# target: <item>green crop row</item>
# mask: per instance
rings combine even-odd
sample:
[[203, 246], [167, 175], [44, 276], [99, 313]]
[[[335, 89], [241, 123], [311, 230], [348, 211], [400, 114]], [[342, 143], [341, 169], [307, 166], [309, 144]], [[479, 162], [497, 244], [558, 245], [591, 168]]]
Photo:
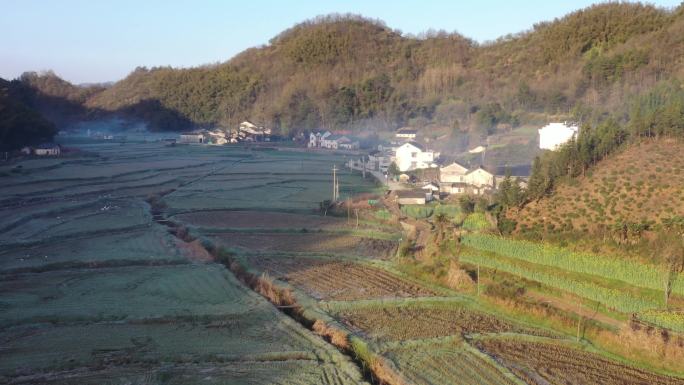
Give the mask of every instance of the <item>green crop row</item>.
[[402, 214], [406, 215], [406, 216], [418, 219], [427, 218], [433, 215], [434, 210], [432, 206], [416, 205], [402, 205], [401, 210]]
[[[618, 280], [635, 286], [658, 290], [663, 288], [667, 272], [657, 266], [638, 263], [627, 260], [622, 260], [586, 253], [575, 252], [555, 246], [525, 241], [519, 241], [486, 234], [470, 234], [463, 237], [464, 244], [474, 248], [499, 254], [508, 257], [579, 273], [594, 275], [613, 280]], [[680, 274], [673, 284], [673, 292], [684, 296], [684, 277]]]
[[473, 254], [460, 256], [461, 261], [503, 271], [512, 274], [550, 286], [602, 304], [607, 307], [625, 313], [632, 313], [661, 307], [657, 300], [641, 297], [634, 297], [621, 290], [605, 287], [592, 282], [568, 277], [564, 275], [533, 268], [507, 258], [489, 255], [482, 255]]
[[640, 313], [638, 316], [639, 319], [680, 333], [684, 333], [684, 312], [672, 312], [664, 311], [651, 310]]
[[466, 217], [463, 223], [462, 227], [466, 230], [475, 231], [484, 230], [488, 229], [492, 227], [491, 223], [487, 219], [485, 213], [472, 213]]

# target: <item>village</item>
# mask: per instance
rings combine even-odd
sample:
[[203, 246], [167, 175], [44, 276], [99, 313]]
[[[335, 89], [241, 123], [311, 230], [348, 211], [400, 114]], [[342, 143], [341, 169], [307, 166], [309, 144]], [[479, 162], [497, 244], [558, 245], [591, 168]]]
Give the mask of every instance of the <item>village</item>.
[[[349, 157], [345, 165], [349, 170], [355, 170], [373, 177], [391, 191], [399, 204], [424, 205], [434, 201], [441, 201], [460, 196], [491, 196], [507, 175], [521, 188], [526, 188], [529, 175], [525, 173], [513, 175], [507, 167], [486, 167], [480, 163], [467, 164], [453, 160], [453, 154], [443, 154], [430, 148], [425, 141], [421, 141], [418, 130], [408, 127], [401, 128], [394, 132], [392, 137], [385, 140], [360, 138], [346, 132], [312, 131], [305, 135], [301, 133], [291, 138], [284, 138], [272, 135], [272, 130], [249, 121], [243, 121], [234, 129], [205, 129], [181, 133], [175, 138], [162, 139], [168, 145], [208, 145], [219, 146], [236, 144], [288, 142], [308, 151], [332, 151], [344, 154]], [[579, 135], [579, 125], [568, 122], [552, 122], [538, 130], [539, 150], [554, 151]], [[61, 156], [65, 150], [57, 143], [44, 143], [37, 146], [21, 148], [20, 154], [24, 156]], [[94, 140], [114, 140], [126, 137], [99, 133], [92, 134], [89, 130], [88, 137]], [[485, 154], [488, 147], [479, 145], [467, 151], [471, 154]]]

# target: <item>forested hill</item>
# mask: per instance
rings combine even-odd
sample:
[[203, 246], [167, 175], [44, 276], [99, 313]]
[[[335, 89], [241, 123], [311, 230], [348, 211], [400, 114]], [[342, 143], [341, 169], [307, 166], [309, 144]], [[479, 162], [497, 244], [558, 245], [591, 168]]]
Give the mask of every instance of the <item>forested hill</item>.
[[38, 112], [29, 106], [30, 102], [29, 98], [31, 93], [26, 87], [19, 82], [10, 82], [0, 78], [0, 151], [6, 151], [15, 150], [27, 145], [36, 144], [41, 141], [51, 140], [56, 132], [54, 124], [47, 120]]
[[190, 125], [213, 125], [234, 126], [243, 119], [250, 119], [286, 133], [314, 128], [357, 128], [392, 129], [408, 124], [428, 130], [432, 128], [455, 133], [459, 130], [489, 134], [552, 115], [580, 118], [585, 121], [601, 119], [607, 111], [618, 117], [628, 111], [633, 95], [649, 92], [663, 82], [680, 85], [684, 77], [684, 5], [669, 11], [642, 4], [606, 3], [581, 10], [554, 21], [535, 25], [531, 30], [486, 44], [478, 44], [460, 34], [436, 32], [415, 37], [390, 29], [381, 22], [354, 16], [327, 16], [299, 24], [275, 37], [265, 46], [249, 49], [224, 63], [188, 69], [158, 68], [139, 68], [111, 87], [80, 88], [35, 74], [25, 75], [24, 80], [37, 90], [37, 96], [49, 95], [51, 100], [41, 100], [43, 110], [60, 97], [67, 102], [65, 109], [80, 106], [90, 113], [116, 111], [144, 118], [160, 129], [178, 129]]

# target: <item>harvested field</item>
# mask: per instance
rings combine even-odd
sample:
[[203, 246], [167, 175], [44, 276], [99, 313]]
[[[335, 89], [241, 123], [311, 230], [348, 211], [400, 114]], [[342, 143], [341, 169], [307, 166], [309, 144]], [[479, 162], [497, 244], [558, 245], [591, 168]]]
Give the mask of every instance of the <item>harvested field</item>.
[[380, 269], [351, 262], [329, 261], [311, 258], [272, 258], [265, 257], [252, 259], [251, 262], [260, 270], [286, 281], [303, 290], [313, 297], [320, 300], [350, 300], [384, 298], [398, 298], [432, 296], [436, 294], [431, 290]]
[[112, 201], [99, 201], [85, 207], [80, 207], [76, 209], [70, 209], [61, 213], [57, 211], [29, 218], [25, 221], [17, 223], [0, 234], [0, 243], [7, 244], [25, 242], [34, 242], [55, 237], [65, 237], [79, 234], [129, 229], [148, 225], [151, 219], [144, 206], [139, 202], [111, 200]]
[[81, 367], [99, 367], [115, 364], [169, 363], [192, 362], [200, 359], [208, 361], [238, 361], [252, 358], [266, 361], [279, 360], [318, 360], [317, 350], [322, 349], [324, 342], [314, 337], [290, 319], [279, 314], [272, 308], [265, 307], [246, 314], [181, 319], [169, 318], [130, 323], [101, 323], [85, 325], [74, 325], [52, 326], [40, 325], [10, 328], [0, 334], [0, 341], [4, 347], [0, 352], [0, 374], [6, 375]]
[[211, 238], [216, 241], [219, 245], [230, 248], [238, 248], [256, 251], [275, 251], [301, 253], [312, 253], [330, 255], [354, 255], [381, 258], [393, 256], [397, 246], [397, 242], [389, 240], [358, 237], [346, 234], [322, 233], [309, 233], [301, 232], [299, 233], [234, 233], [212, 234]]
[[491, 338], [476, 341], [476, 346], [503, 364], [519, 377], [530, 384], [547, 385], [677, 385], [684, 384], [684, 379], [680, 379], [651, 373], [608, 359], [596, 354], [583, 351], [559, 344], [524, 341], [524, 340]]
[[[79, 143], [83, 156], [68, 154], [61, 158], [19, 160], [5, 172], [0, 197], [0, 383], [47, 384], [190, 384], [364, 384], [360, 370], [346, 357], [239, 282], [226, 268], [213, 262], [200, 240], [187, 243], [173, 237], [165, 227], [153, 221], [146, 199], [149, 195], [162, 196], [159, 207], [167, 215], [182, 207], [227, 209], [245, 207], [311, 213], [329, 194], [330, 168], [343, 161], [342, 157], [263, 152], [234, 147], [177, 146], [169, 148], [159, 143]], [[311, 216], [256, 217], [254, 212], [237, 219], [243, 227], [257, 225], [269, 228], [279, 225], [332, 229], [334, 220]], [[341, 177], [341, 191], [352, 185], [373, 190], [374, 183], [349, 174]], [[340, 234], [341, 238], [330, 242], [341, 250], [362, 239]]]
[[211, 385], [258, 385], [267, 384], [290, 385], [333, 385], [366, 384], [357, 377], [342, 369], [335, 363], [323, 363], [313, 360], [264, 361], [247, 360], [245, 361], [196, 364], [188, 363], [157, 365], [128, 365], [121, 367], [112, 367], [89, 370], [75, 369], [75, 370], [13, 378], [10, 384], [33, 385], [72, 385], [76, 383], [84, 385], [123, 384], [168, 385], [202, 384]]
[[213, 315], [243, 313], [256, 307], [265, 305], [258, 296], [244, 287], [221, 265], [179, 265], [175, 266], [136, 267], [69, 271], [60, 271], [12, 276], [4, 276], [0, 282], [2, 317], [0, 325], [11, 325], [41, 322], [84, 322], [166, 317]]
[[179, 214], [172, 218], [193, 226], [215, 228], [265, 228], [272, 229], [276, 228], [293, 229], [318, 229], [341, 228], [346, 225], [346, 221], [340, 218], [328, 217], [317, 215], [303, 215], [287, 213], [254, 211], [238, 211], [217, 210], [213, 211], [200, 211], [189, 213]]
[[505, 372], [492, 361], [472, 351], [461, 342], [455, 341], [453, 342], [415, 345], [410, 344], [406, 346], [391, 350], [385, 354], [395, 365], [400, 372], [411, 382], [418, 385], [435, 385], [448, 384], [471, 385], [510, 385], [517, 384], [514, 380], [506, 376]]
[[504, 332], [540, 335], [550, 335], [547, 332], [519, 326], [492, 315], [462, 307], [454, 303], [439, 304], [363, 307], [341, 311], [335, 315], [339, 320], [353, 329], [362, 333], [374, 339], [389, 340], [402, 340], [432, 338], [454, 335], [463, 335], [475, 333], [500, 333]]
[[81, 264], [95, 266], [113, 264], [126, 261], [145, 262], [152, 264], [178, 260], [182, 258], [179, 253], [174, 247], [175, 243], [170, 235], [163, 228], [153, 226], [144, 229], [104, 234], [71, 237], [59, 242], [39, 243], [35, 245], [6, 247], [0, 251], [0, 270], [23, 269], [39, 269], [59, 268], [68, 264]]

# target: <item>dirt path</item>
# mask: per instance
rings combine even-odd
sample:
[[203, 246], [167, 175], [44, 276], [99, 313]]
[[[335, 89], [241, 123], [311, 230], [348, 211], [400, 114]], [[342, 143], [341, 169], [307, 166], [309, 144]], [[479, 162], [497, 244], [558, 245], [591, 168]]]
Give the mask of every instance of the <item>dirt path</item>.
[[419, 259], [421, 259], [430, 237], [432, 226], [427, 221], [417, 220], [403, 215], [400, 209], [399, 204], [384, 196], [381, 201], [391, 214], [397, 218], [403, 229], [407, 232], [409, 236], [413, 238], [415, 243], [415, 256]]

